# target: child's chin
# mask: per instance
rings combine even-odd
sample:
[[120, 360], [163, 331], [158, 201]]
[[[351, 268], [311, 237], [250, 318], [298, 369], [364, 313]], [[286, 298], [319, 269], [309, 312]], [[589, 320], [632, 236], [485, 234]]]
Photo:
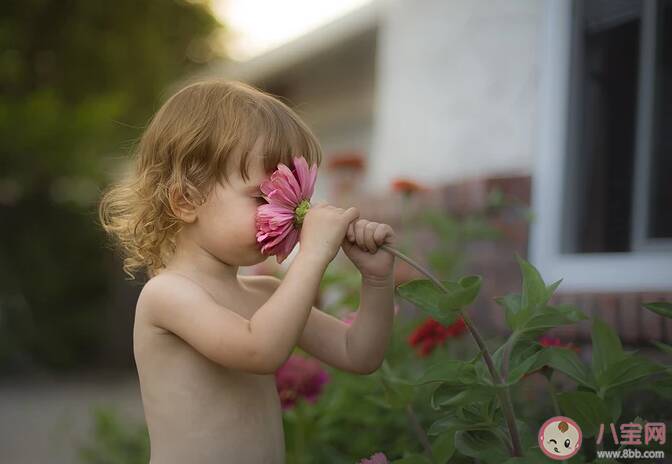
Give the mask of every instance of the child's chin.
[[262, 253], [260, 248], [257, 248], [256, 251], [255, 255], [252, 256], [251, 259], [253, 262], [250, 264], [258, 264], [264, 262], [267, 258], [268, 260], [268, 256]]

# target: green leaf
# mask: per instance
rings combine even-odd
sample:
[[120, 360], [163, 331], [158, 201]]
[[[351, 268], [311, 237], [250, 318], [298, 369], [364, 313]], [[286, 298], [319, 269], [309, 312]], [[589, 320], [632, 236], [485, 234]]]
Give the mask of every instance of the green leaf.
[[672, 302], [649, 302], [642, 305], [647, 309], [667, 318], [672, 318]]
[[515, 331], [510, 336], [505, 343], [501, 345], [492, 355], [493, 361], [500, 372], [503, 366], [503, 356], [509, 346], [512, 345], [509, 356], [509, 379], [511, 376], [510, 372], [512, 368], [524, 362], [528, 359], [536, 355], [536, 353], [540, 351], [540, 345], [533, 340], [529, 340], [525, 337]]
[[471, 304], [475, 300], [479, 293], [482, 280], [481, 276], [475, 275], [461, 277], [458, 281], [459, 288], [453, 288], [441, 303], [441, 309], [446, 310], [458, 310]]
[[610, 412], [604, 401], [594, 393], [583, 391], [574, 391], [561, 393], [557, 395], [558, 401], [564, 415], [574, 419], [579, 425], [582, 431], [584, 438], [592, 437], [598, 431], [600, 424], [609, 422], [611, 418]]
[[495, 298], [496, 303], [503, 307], [505, 311], [505, 318], [508, 326], [511, 330], [515, 330], [517, 325], [517, 316], [520, 311], [522, 307], [521, 300], [521, 295], [512, 293], [504, 296]]
[[541, 456], [525, 456], [523, 457], [517, 457], [509, 458], [501, 464], [547, 464], [552, 461], [548, 458]]
[[[510, 294], [503, 297], [495, 298], [495, 301], [505, 309], [505, 314], [507, 325], [513, 330], [519, 330], [526, 326], [529, 320], [536, 314], [539, 309], [544, 307], [563, 279], [561, 279], [547, 286], [546, 285], [537, 269], [517, 254], [515, 255], [520, 267], [522, 276], [522, 294]], [[552, 326], [574, 322], [575, 321], [561, 321]], [[537, 320], [537, 324], [541, 323]]]
[[490, 420], [459, 417], [456, 413], [451, 412], [435, 421], [430, 427], [428, 431], [428, 435], [438, 435], [449, 430], [457, 431], [460, 430], [486, 430], [491, 429], [494, 425]]
[[492, 430], [462, 430], [455, 433], [455, 448], [461, 453], [466, 456], [479, 459], [488, 463], [499, 463], [508, 458], [509, 455], [506, 447]]
[[546, 300], [546, 286], [538, 270], [527, 261], [516, 254], [516, 258], [520, 267], [522, 275], [522, 284], [521, 305], [524, 311], [531, 312], [536, 306], [545, 304]]
[[539, 309], [525, 322], [521, 324], [517, 329], [518, 332], [523, 334], [528, 333], [535, 335], [539, 335], [549, 329], [559, 326], [572, 324], [589, 318], [580, 309], [572, 305], [566, 304], [562, 304], [555, 306], [545, 306]]
[[459, 407], [455, 410], [455, 414], [462, 419], [476, 423], [483, 422], [488, 423], [492, 423], [493, 419], [493, 414], [491, 411], [491, 405], [492, 401], [486, 403], [482, 402]]
[[[513, 457], [506, 460], [503, 464], [547, 464], [555, 462], [546, 456], [539, 448], [536, 431], [535, 430], [533, 441], [526, 446], [523, 443], [524, 449], [524, 456], [520, 457]], [[516, 422], [521, 422], [517, 420]]]
[[443, 464], [453, 456], [455, 449], [454, 440], [455, 434], [455, 430], [449, 430], [438, 435], [434, 440], [432, 444], [432, 453], [436, 462]]
[[[538, 427], [533, 431], [530, 426], [528, 420], [515, 419], [517, 420], [515, 421], [519, 434], [522, 448], [523, 448], [525, 457], [528, 455], [533, 456], [534, 454], [527, 451], [524, 451], [536, 446], [538, 450]], [[510, 439], [509, 429], [504, 420], [502, 422], [499, 426], [507, 441]]]
[[375, 406], [387, 409], [394, 409], [387, 401], [379, 396], [379, 395], [368, 394], [363, 396], [363, 399], [375, 405]]
[[668, 400], [672, 400], [672, 370], [668, 370], [665, 376], [662, 376], [662, 378], [658, 379], [654, 382], [645, 383], [642, 387], [645, 389], [652, 391], [663, 398]]
[[546, 287], [546, 301], [548, 301], [555, 291], [559, 286], [561, 283], [563, 279], [559, 279], [559, 280], [551, 284]]
[[653, 344], [665, 353], [670, 354], [672, 355], [672, 346], [660, 342], [654, 341], [650, 342]]
[[[442, 324], [447, 325], [452, 324], [459, 317], [459, 311], [453, 310], [445, 310], [448, 295], [445, 293], [429, 280], [425, 279], [416, 279], [404, 283], [396, 287], [397, 294], [401, 297], [417, 306], [422, 311], [427, 313]], [[453, 282], [447, 281], [442, 281], [442, 284], [449, 290], [456, 290], [459, 285]]]
[[475, 383], [477, 379], [473, 363], [455, 360], [445, 360], [429, 366], [421, 376], [417, 380], [409, 382], [414, 385], [419, 385], [436, 382], [445, 382], [455, 384], [470, 384]]
[[607, 324], [599, 318], [594, 318], [592, 328], [592, 364], [595, 375], [598, 378], [605, 372], [608, 366], [622, 360], [625, 356], [620, 339], [613, 329]]
[[531, 371], [538, 358], [540, 353], [538, 352], [524, 359], [520, 362], [516, 361], [516, 362], [510, 364], [510, 367], [506, 381], [509, 384], [514, 384], [518, 382], [525, 374]]
[[627, 385], [640, 381], [652, 375], [656, 374], [665, 370], [665, 367], [656, 363], [649, 361], [648, 359], [636, 356], [629, 356], [608, 366], [602, 373], [597, 376], [597, 383], [602, 389], [606, 390], [620, 386]]
[[395, 409], [404, 408], [412, 399], [415, 392], [415, 386], [403, 379], [397, 378], [386, 363], [384, 363], [383, 368], [376, 373], [384, 391], [383, 397], [388, 407]]
[[597, 390], [597, 384], [591, 372], [587, 366], [583, 364], [576, 353], [569, 349], [557, 347], [549, 347], [542, 350], [531, 370], [535, 370], [544, 366], [549, 366], [565, 374], [580, 384], [585, 386], [593, 390]]
[[611, 419], [615, 422], [617, 422], [622, 412], [623, 395], [618, 389], [614, 389], [604, 396], [604, 401], [608, 408], [611, 415]]
[[431, 464], [431, 460], [428, 457], [421, 454], [413, 454], [397, 460], [391, 461], [395, 464]]
[[488, 401], [496, 395], [497, 388], [493, 386], [473, 385], [466, 387], [444, 383], [435, 388], [430, 397], [430, 403], [433, 409], [437, 410], [450, 407], [461, 406], [484, 401]]

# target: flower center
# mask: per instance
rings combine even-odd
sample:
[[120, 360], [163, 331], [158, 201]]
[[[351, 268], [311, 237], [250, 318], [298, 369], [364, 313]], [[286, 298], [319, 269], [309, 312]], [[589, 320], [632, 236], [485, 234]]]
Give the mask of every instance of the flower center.
[[301, 225], [305, 216], [310, 208], [310, 201], [303, 199], [296, 208], [294, 212], [295, 212], [294, 217], [294, 223], [297, 225]]

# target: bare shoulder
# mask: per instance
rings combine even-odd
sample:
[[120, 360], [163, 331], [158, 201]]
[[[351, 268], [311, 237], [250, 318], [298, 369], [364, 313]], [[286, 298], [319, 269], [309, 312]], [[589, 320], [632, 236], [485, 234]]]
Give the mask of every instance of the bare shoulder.
[[170, 272], [163, 272], [155, 276], [145, 283], [139, 295], [136, 307], [136, 311], [142, 314], [149, 321], [155, 320], [155, 312], [161, 308], [179, 307], [185, 304], [192, 304], [201, 301], [211, 300], [210, 296], [202, 287], [192, 280], [184, 276]]

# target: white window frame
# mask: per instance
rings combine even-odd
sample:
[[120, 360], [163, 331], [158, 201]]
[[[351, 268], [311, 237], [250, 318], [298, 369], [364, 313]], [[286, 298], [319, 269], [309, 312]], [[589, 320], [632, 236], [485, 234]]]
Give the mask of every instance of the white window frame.
[[658, 291], [672, 290], [672, 250], [636, 246], [631, 253], [562, 253], [561, 248], [565, 226], [562, 222], [563, 188], [566, 164], [565, 160], [568, 141], [568, 116], [570, 91], [572, 30], [572, 2], [565, 0], [544, 0], [542, 15], [542, 36], [539, 59], [540, 80], [539, 133], [537, 149], [538, 156], [533, 170], [531, 203], [534, 219], [531, 225], [529, 250], [530, 260], [539, 270], [547, 282], [563, 279], [559, 291]]

